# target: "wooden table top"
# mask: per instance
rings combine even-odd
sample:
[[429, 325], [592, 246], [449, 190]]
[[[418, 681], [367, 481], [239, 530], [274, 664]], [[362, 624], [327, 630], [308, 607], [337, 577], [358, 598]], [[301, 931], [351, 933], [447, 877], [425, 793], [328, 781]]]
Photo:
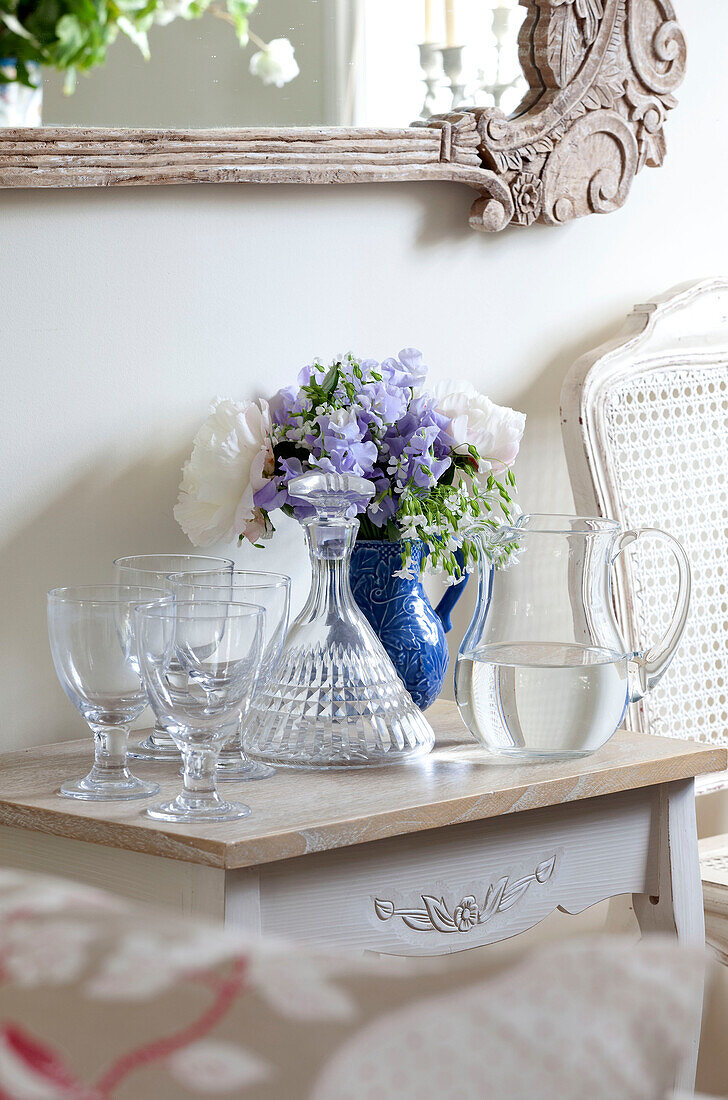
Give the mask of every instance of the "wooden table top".
[[[566, 762], [531, 765], [493, 764], [468, 734], [453, 703], [437, 702], [427, 713], [438, 739], [432, 755], [406, 765], [350, 771], [296, 771], [281, 769], [271, 780], [222, 784], [224, 796], [246, 802], [254, 810], [250, 817], [229, 823], [178, 826], [153, 821], [143, 813], [146, 802], [86, 803], [57, 796], [62, 781], [84, 775], [91, 763], [91, 738], [0, 755], [0, 824], [212, 866], [234, 868], [258, 865], [315, 852], [658, 784], [725, 769], [728, 764], [726, 749], [619, 730], [605, 747], [589, 757]], [[177, 765], [132, 761], [132, 770], [143, 778], [157, 779], [163, 791], [154, 800], [175, 795], [182, 785]]]

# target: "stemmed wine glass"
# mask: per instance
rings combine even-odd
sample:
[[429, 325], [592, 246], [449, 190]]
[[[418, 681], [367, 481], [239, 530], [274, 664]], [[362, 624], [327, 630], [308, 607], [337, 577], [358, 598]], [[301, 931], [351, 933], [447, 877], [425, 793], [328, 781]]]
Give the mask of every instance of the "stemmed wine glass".
[[129, 727], [148, 705], [141, 679], [134, 641], [134, 608], [142, 602], [154, 601], [160, 606], [173, 604], [172, 598], [162, 590], [134, 585], [104, 585], [57, 588], [48, 593], [47, 612], [50, 647], [57, 676], [68, 698], [84, 717], [94, 735], [95, 760], [92, 769], [85, 778], [63, 784], [59, 792], [67, 797], [93, 801], [124, 800], [146, 797], [159, 792], [159, 785], [141, 780], [130, 773], [126, 765]]
[[[176, 554], [149, 554], [122, 557], [115, 560], [116, 578], [119, 583], [146, 585], [168, 590], [167, 578], [170, 573], [192, 570], [202, 573], [209, 572], [232, 571], [234, 564], [231, 559], [200, 555]], [[149, 735], [129, 751], [129, 757], [137, 759], [164, 761], [179, 759], [179, 751], [168, 731], [156, 721], [153, 729], [144, 731]]]
[[[223, 571], [216, 573], [184, 572], [170, 575], [168, 579], [169, 588], [179, 600], [211, 600], [224, 599], [248, 601], [265, 609], [265, 637], [261, 670], [255, 690], [256, 694], [267, 685], [278, 663], [287, 632], [290, 606], [290, 578], [284, 574], [245, 570]], [[247, 757], [241, 746], [245, 720], [229, 744], [223, 745], [217, 765], [217, 780], [255, 780], [267, 778], [275, 774], [275, 770], [267, 764], [256, 762]]]
[[147, 814], [158, 820], [183, 823], [229, 820], [246, 816], [251, 812], [243, 803], [223, 801], [216, 788], [216, 764], [221, 747], [234, 736], [249, 705], [261, 667], [265, 632], [265, 610], [254, 605], [224, 601], [175, 601], [165, 606], [141, 605], [135, 613], [137, 649], [142, 674], [154, 714], [170, 732], [183, 757], [185, 787], [175, 799], [147, 808]]

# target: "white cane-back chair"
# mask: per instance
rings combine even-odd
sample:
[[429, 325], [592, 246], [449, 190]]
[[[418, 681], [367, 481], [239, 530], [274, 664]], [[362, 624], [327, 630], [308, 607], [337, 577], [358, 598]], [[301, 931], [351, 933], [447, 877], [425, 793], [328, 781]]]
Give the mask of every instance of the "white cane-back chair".
[[[728, 746], [728, 279], [709, 279], [676, 288], [652, 302], [636, 306], [615, 338], [578, 360], [567, 375], [561, 393], [563, 438], [576, 509], [579, 514], [612, 516], [626, 527], [658, 527], [682, 541], [691, 563], [693, 580], [690, 616], [674, 661], [654, 691], [629, 711], [630, 728], [665, 736]], [[664, 633], [675, 603], [676, 579], [669, 552], [657, 541], [639, 540], [615, 565], [614, 588], [615, 606], [627, 643], [636, 650], [644, 650]], [[728, 959], [728, 836], [700, 843], [708, 938]], [[697, 781], [697, 793], [728, 788], [727, 772]]]

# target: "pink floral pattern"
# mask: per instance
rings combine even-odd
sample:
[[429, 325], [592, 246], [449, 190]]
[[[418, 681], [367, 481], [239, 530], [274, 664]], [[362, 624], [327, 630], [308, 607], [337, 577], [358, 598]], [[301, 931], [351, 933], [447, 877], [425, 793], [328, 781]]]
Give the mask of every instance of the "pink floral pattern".
[[67, 1100], [70, 1096], [76, 1100], [93, 1095], [73, 1075], [57, 1052], [39, 1041], [17, 1024], [6, 1024], [0, 1030], [0, 1100], [20, 1100]]
[[[395, 1095], [401, 1100], [454, 1095], [481, 1100], [486, 1070], [489, 1094], [514, 1100], [615, 1100], [658, 1100], [690, 1039], [690, 1015], [701, 980], [702, 951], [682, 949], [659, 937], [638, 950], [610, 940], [560, 946], [538, 953], [490, 979], [432, 959], [421, 969], [399, 966], [396, 961], [329, 954], [248, 938], [134, 906], [86, 888], [0, 869], [0, 1100], [182, 1100], [186, 1096], [227, 1096], [252, 1100], [356, 1100]], [[467, 896], [453, 910], [453, 921], [464, 932], [479, 912], [475, 896]]]

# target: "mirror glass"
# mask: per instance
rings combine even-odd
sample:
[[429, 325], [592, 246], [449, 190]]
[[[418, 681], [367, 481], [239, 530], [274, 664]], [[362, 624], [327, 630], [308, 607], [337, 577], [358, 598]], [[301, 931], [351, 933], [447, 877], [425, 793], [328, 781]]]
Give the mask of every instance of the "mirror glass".
[[416, 119], [462, 106], [497, 104], [508, 113], [515, 109], [526, 88], [517, 53], [517, 36], [526, 11], [514, 0], [17, 0], [0, 0], [0, 126], [46, 125], [151, 128], [195, 128], [269, 126], [408, 126]]

